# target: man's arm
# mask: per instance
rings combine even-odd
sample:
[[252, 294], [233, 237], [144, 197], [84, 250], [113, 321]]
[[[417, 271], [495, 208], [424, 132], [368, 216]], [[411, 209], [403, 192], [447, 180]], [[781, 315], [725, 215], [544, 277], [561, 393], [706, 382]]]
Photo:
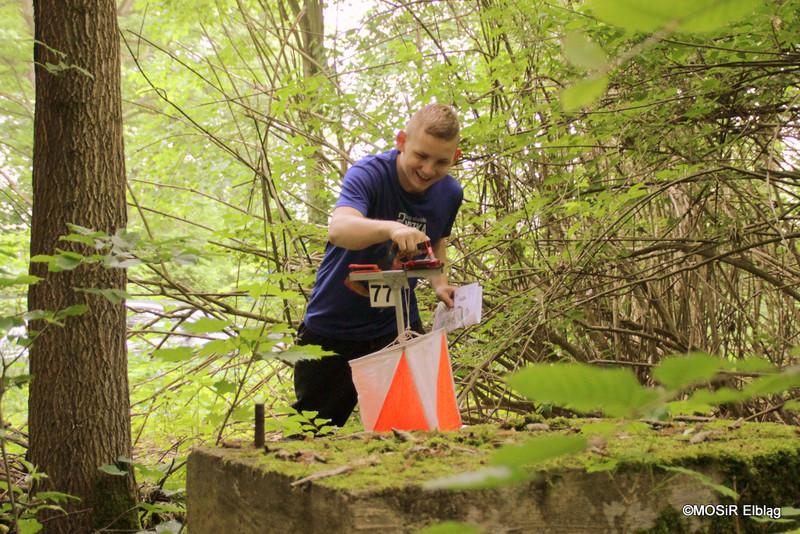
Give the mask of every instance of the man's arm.
[[329, 226], [329, 240], [335, 245], [342, 248], [353, 250], [361, 250], [375, 244], [391, 239], [398, 247], [399, 254], [407, 256], [418, 254], [417, 245], [429, 239], [424, 233], [414, 228], [396, 221], [368, 219], [357, 209], [345, 206], [334, 209]]
[[453, 297], [456, 287], [449, 285], [446, 269], [447, 258], [446, 251], [446, 238], [442, 238], [432, 244], [434, 254], [438, 260], [445, 264], [442, 275], [430, 278], [431, 284], [438, 299], [443, 302], [449, 307], [453, 307], [454, 303]]

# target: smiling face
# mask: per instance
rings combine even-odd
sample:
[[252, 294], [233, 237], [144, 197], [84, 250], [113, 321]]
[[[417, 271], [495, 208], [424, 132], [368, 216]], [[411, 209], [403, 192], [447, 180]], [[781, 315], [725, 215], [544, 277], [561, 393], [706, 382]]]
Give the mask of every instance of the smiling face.
[[413, 194], [420, 194], [425, 192], [434, 184], [446, 176], [450, 168], [457, 160], [461, 152], [458, 148], [458, 137], [448, 140], [429, 134], [420, 128], [410, 132], [401, 131], [397, 138], [397, 147], [399, 151], [397, 162], [398, 175], [401, 187], [406, 191]]

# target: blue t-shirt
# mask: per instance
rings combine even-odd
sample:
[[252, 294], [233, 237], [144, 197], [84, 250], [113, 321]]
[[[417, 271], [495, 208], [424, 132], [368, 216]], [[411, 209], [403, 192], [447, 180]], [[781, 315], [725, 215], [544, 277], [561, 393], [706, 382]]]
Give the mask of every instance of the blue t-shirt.
[[[419, 229], [429, 237], [432, 243], [450, 235], [457, 212], [463, 199], [463, 191], [459, 183], [450, 174], [438, 181], [422, 194], [408, 193], [401, 187], [397, 172], [397, 149], [376, 155], [366, 156], [347, 171], [336, 207], [346, 206], [359, 210], [366, 218], [397, 221]], [[316, 334], [336, 339], [351, 340], [369, 340], [397, 331], [395, 307], [371, 308], [369, 298], [357, 294], [345, 286], [345, 280], [350, 272], [349, 264], [377, 264], [385, 252], [385, 247], [375, 246], [359, 251], [344, 249], [328, 242], [304, 320], [307, 328]], [[409, 280], [410, 289], [410, 322], [419, 321], [419, 316], [414, 290], [416, 278]]]

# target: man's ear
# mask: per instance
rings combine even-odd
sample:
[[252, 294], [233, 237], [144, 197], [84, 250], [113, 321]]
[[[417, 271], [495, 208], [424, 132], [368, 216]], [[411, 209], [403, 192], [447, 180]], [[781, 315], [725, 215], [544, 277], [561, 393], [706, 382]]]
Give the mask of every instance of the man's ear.
[[401, 152], [404, 150], [404, 146], [406, 141], [406, 135], [405, 131], [401, 130], [398, 134], [396, 140], [396, 146], [399, 152]]
[[461, 157], [462, 151], [460, 148], [457, 148], [455, 154], [453, 162], [454, 165], [459, 159]]

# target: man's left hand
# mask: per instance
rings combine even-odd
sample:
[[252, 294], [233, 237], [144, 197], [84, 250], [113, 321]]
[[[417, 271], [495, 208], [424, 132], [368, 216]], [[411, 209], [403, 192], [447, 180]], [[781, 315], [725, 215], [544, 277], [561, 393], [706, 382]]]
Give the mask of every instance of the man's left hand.
[[446, 285], [442, 285], [440, 286], [434, 287], [435, 294], [439, 300], [445, 304], [448, 308], [452, 308], [454, 305], [454, 293], [456, 288], [454, 286]]

